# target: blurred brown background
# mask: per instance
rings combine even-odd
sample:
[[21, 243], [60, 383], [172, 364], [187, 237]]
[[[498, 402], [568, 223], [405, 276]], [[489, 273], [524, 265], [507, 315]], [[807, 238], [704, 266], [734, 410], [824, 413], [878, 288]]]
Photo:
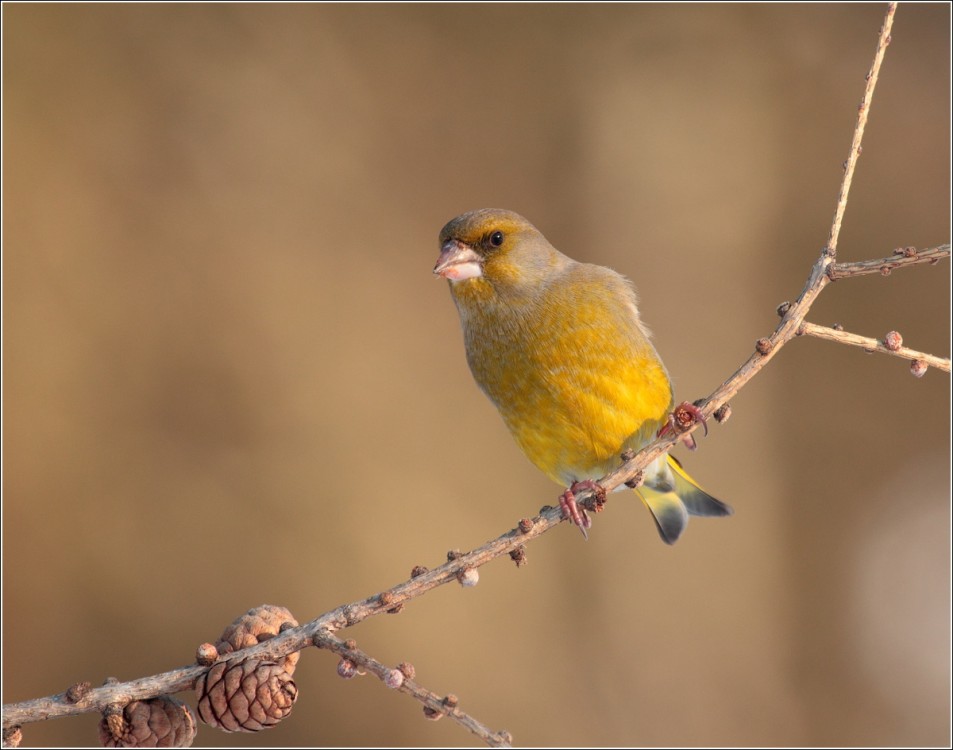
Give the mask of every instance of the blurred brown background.
[[[611, 266], [636, 280], [645, 316], [683, 400], [708, 394], [776, 324], [775, 305], [797, 296], [826, 236], [884, 6], [398, 5], [5, 5], [4, 9], [3, 392], [3, 702], [49, 695], [79, 680], [130, 679], [182, 665], [236, 615], [261, 602], [284, 604], [302, 621], [405, 579], [414, 564], [437, 566], [448, 549], [476, 547], [554, 499], [559, 491], [524, 458], [467, 372], [458, 321], [445, 284], [432, 278], [438, 229], [459, 212], [488, 205], [520, 210], [569, 256]], [[734, 416], [683, 459], [703, 484], [737, 510], [729, 521], [695, 520], [676, 548], [665, 548], [637, 498], [617, 494], [587, 543], [565, 526], [530, 546], [528, 567], [495, 561], [474, 590], [445, 586], [393, 616], [366, 622], [347, 633], [384, 662], [411, 661], [424, 686], [460, 695], [461, 707], [524, 745], [944, 745], [950, 742], [950, 377], [935, 371], [914, 380], [905, 362], [815, 340], [794, 341], [733, 403]], [[900, 6], [839, 246], [846, 260], [949, 241], [949, 7], [940, 4]], [[419, 706], [369, 677], [343, 683], [331, 655], [311, 650], [298, 667], [300, 698], [289, 721], [255, 737], [201, 729], [199, 744], [472, 745], [475, 739], [450, 722], [425, 722]], [[913, 348], [949, 355], [950, 268], [944, 265], [840, 282], [825, 292], [809, 318], [874, 337], [896, 328]], [[29, 744], [94, 744], [96, 718], [88, 716], [26, 728]]]

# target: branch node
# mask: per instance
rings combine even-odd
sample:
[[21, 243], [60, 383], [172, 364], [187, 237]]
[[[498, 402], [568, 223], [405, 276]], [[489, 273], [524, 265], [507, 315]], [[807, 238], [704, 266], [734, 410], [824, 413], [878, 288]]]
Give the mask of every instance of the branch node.
[[214, 644], [208, 643], [203, 643], [198, 646], [196, 650], [196, 663], [202, 666], [210, 666], [216, 662], [220, 656], [218, 650]]
[[643, 471], [639, 470], [632, 478], [624, 482], [625, 486], [626, 486], [632, 489], [636, 489], [641, 486], [644, 480]]
[[731, 415], [731, 408], [729, 403], [725, 403], [714, 412], [713, 416], [716, 421], [721, 424], [727, 421]]
[[[666, 423], [658, 430], [657, 437], [665, 437], [670, 431], [678, 435], [688, 431], [698, 423], [703, 424], [705, 437], [708, 433], [707, 420], [699, 408], [700, 404], [705, 403], [703, 398], [694, 403], [683, 402], [670, 414]], [[682, 440], [693, 451], [693, 441]]]
[[479, 582], [479, 572], [477, 568], [469, 566], [465, 566], [459, 570], [456, 577], [461, 586], [466, 587], [475, 587]]
[[525, 546], [521, 544], [509, 553], [510, 558], [515, 562], [517, 568], [521, 567], [528, 562], [526, 552]]
[[358, 671], [356, 665], [349, 660], [342, 657], [337, 666], [337, 672], [338, 676], [344, 679], [351, 679], [358, 675]]
[[65, 693], [65, 697], [66, 701], [72, 704], [78, 703], [89, 693], [92, 686], [89, 681], [83, 681], [74, 684], [67, 689]]
[[394, 668], [387, 671], [382, 678], [385, 686], [391, 689], [398, 689], [403, 685], [405, 677], [402, 671], [398, 668]]
[[601, 512], [604, 508], [607, 500], [605, 488], [593, 481], [591, 488], [591, 495], [580, 503], [584, 510], [596, 513]]
[[889, 351], [895, 352], [901, 350], [903, 341], [901, 334], [896, 331], [890, 331], [884, 336], [883, 343], [884, 347]]
[[344, 607], [342, 613], [344, 617], [347, 628], [358, 623], [361, 619], [355, 611], [355, 607], [349, 604]]

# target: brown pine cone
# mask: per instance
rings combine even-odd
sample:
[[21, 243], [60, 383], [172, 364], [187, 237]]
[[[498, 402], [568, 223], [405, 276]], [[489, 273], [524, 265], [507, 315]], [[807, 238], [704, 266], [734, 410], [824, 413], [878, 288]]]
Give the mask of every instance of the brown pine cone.
[[195, 686], [198, 699], [197, 707], [200, 718], [209, 725], [231, 732], [241, 731], [253, 732], [275, 725], [289, 714], [297, 697], [297, 688], [288, 671], [279, 663], [252, 659], [236, 660], [218, 661], [197, 679]]
[[[284, 623], [289, 623], [292, 628], [299, 624], [285, 607], [273, 605], [261, 605], [250, 610], [233, 621], [225, 630], [216, 645], [220, 654], [224, 655], [254, 645], [278, 635]], [[289, 676], [293, 673], [300, 654], [295, 652], [283, 658], [282, 666]]]
[[167, 695], [147, 700], [131, 702], [120, 710], [106, 711], [99, 725], [100, 742], [105, 747], [131, 747], [142, 748], [165, 747], [190, 747], [197, 732], [196, 720], [189, 706]]
[[21, 745], [23, 738], [22, 726], [17, 725], [4, 728], [2, 735], [2, 747], [7, 748], [17, 748]]

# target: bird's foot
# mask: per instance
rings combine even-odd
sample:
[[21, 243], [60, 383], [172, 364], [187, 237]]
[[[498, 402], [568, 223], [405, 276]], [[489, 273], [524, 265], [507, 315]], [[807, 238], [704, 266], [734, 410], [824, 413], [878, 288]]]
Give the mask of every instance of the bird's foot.
[[585, 508], [581, 508], [576, 502], [575, 493], [581, 490], [593, 490], [591, 507], [594, 512], [600, 511], [605, 503], [605, 491], [595, 480], [574, 481], [559, 498], [560, 506], [563, 512], [563, 516], [571, 520], [573, 524], [580, 528], [584, 538], [588, 539], [587, 529], [591, 527], [592, 522]]
[[[695, 405], [688, 402], [683, 402], [670, 414], [666, 423], [658, 430], [657, 437], [663, 437], [670, 432], [678, 434], [683, 433], [698, 422], [703, 425], [705, 437], [708, 433], [707, 420], [699, 408]], [[696, 443], [692, 435], [687, 435], [682, 438], [682, 442], [692, 451], [697, 447]]]

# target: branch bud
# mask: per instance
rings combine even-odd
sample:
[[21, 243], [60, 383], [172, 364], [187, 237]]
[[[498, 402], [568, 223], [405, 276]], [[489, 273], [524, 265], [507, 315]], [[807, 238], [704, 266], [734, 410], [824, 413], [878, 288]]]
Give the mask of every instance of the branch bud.
[[521, 567], [527, 563], [526, 549], [524, 545], [521, 544], [509, 553], [509, 555], [519, 569]]
[[66, 701], [72, 704], [75, 704], [81, 701], [89, 692], [91, 688], [91, 683], [88, 681], [83, 681], [70, 686], [65, 693]]
[[446, 696], [442, 701], [444, 705], [451, 709], [455, 707], [459, 704], [459, 699], [456, 695], [451, 693]]
[[716, 421], [720, 423], [726, 422], [731, 417], [731, 409], [730, 404], [726, 403], [720, 407], [714, 412], [713, 416]]
[[401, 670], [396, 668], [388, 671], [383, 678], [383, 682], [388, 688], [395, 689], [399, 688], [403, 685], [404, 679], [404, 675]]
[[887, 350], [895, 352], [899, 350], [902, 346], [902, 336], [896, 331], [890, 331], [885, 336], [883, 340], [883, 345]]
[[337, 675], [344, 679], [351, 679], [357, 675], [357, 668], [355, 664], [348, 659], [342, 658], [337, 665]]
[[457, 581], [464, 587], [472, 587], [477, 585], [479, 581], [479, 573], [477, 568], [468, 566], [461, 569], [457, 574]]
[[216, 647], [210, 643], [203, 643], [198, 646], [196, 652], [196, 663], [202, 666], [212, 666], [219, 657], [219, 653]]
[[423, 706], [423, 712], [426, 719], [433, 721], [437, 721], [442, 718], [443, 714], [429, 706]]

